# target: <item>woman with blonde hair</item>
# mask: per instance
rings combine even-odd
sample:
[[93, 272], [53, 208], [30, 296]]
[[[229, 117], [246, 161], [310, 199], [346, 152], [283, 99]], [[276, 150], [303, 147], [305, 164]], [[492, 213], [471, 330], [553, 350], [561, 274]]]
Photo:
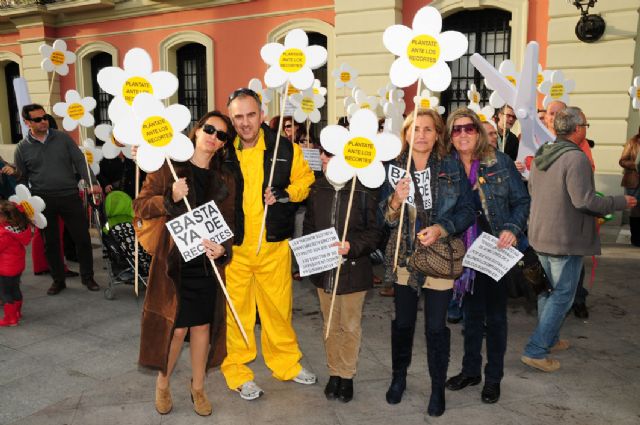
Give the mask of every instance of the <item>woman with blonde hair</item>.
[[[621, 186], [625, 188], [625, 194], [640, 198], [640, 175], [636, 167], [636, 163], [640, 157], [640, 128], [638, 133], [630, 138], [625, 145], [619, 161], [619, 164], [624, 170]], [[630, 221], [631, 243], [632, 245], [640, 247], [640, 205], [631, 209], [629, 223]]]
[[[449, 359], [450, 341], [450, 331], [446, 326], [447, 307], [452, 296], [453, 280], [428, 277], [408, 266], [408, 261], [418, 245], [429, 246], [441, 238], [463, 232], [473, 220], [473, 211], [470, 186], [464, 177], [464, 171], [460, 163], [446, 152], [444, 125], [441, 117], [433, 109], [418, 110], [414, 123], [414, 114], [410, 113], [403, 126], [401, 134], [404, 146], [400, 156], [387, 165], [387, 175], [400, 177], [405, 174], [407, 159], [411, 155], [410, 177], [400, 178], [395, 185], [388, 180], [382, 185], [380, 208], [385, 220], [391, 231], [385, 257], [385, 280], [394, 284], [395, 318], [391, 324], [393, 378], [386, 395], [387, 402], [394, 405], [400, 402], [406, 387], [407, 370], [411, 361], [414, 332], [420, 295], [424, 292], [425, 330], [427, 348], [428, 366], [432, 390], [427, 412], [431, 416], [439, 416], [444, 413], [445, 407], [444, 389]], [[398, 226], [401, 205], [409, 198], [412, 185], [414, 189], [412, 202], [407, 203], [402, 228]], [[401, 232], [397, 272], [392, 268], [398, 232]], [[415, 136], [411, 153], [408, 146], [414, 132]]]
[[[507, 155], [492, 148], [485, 130], [477, 115], [471, 109], [461, 108], [451, 113], [447, 121], [447, 130], [449, 141], [448, 149], [463, 165], [468, 182], [472, 186], [475, 215], [474, 223], [464, 232], [463, 240], [467, 249], [482, 232], [486, 232], [498, 238], [497, 247], [502, 249], [516, 245], [523, 251], [528, 245], [524, 232], [529, 214], [530, 198], [513, 161]], [[465, 267], [463, 273], [454, 283], [455, 298], [463, 301], [464, 333], [464, 352], [462, 372], [447, 381], [447, 388], [455, 391], [480, 382], [482, 361], [481, 350], [486, 325], [487, 364], [485, 368], [485, 383], [480, 397], [484, 403], [496, 403], [500, 396], [500, 384], [503, 374], [507, 337], [507, 286], [504, 278], [497, 282], [487, 275]]]

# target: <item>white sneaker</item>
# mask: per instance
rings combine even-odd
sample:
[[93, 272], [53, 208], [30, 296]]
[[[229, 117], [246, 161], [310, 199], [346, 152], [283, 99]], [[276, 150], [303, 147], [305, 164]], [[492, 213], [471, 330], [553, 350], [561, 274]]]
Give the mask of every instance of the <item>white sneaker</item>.
[[264, 393], [262, 389], [253, 381], [247, 381], [238, 388], [236, 390], [240, 395], [242, 399], [247, 400], [253, 400], [259, 398]]
[[304, 368], [302, 368], [298, 375], [292, 379], [294, 382], [302, 384], [307, 385], [315, 384], [317, 382], [317, 378], [316, 375], [309, 371]]

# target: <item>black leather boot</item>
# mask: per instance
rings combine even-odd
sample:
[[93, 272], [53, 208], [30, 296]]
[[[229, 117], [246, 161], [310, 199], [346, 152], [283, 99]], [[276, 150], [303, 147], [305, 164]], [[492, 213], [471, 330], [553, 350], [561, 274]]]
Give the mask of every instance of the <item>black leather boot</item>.
[[400, 403], [404, 392], [406, 388], [406, 382], [407, 370], [411, 362], [413, 340], [415, 327], [399, 329], [395, 320], [393, 320], [391, 328], [392, 350], [392, 368], [393, 370], [392, 381], [386, 394], [386, 399], [389, 404], [396, 404]]
[[328, 400], [333, 400], [338, 398], [341, 379], [339, 376], [330, 376], [327, 384], [324, 390], [325, 395]]
[[353, 399], [353, 379], [342, 378], [340, 382], [339, 393], [338, 399], [343, 403], [347, 403]]
[[428, 368], [431, 380], [431, 385], [432, 391], [429, 402], [427, 412], [429, 416], [441, 416], [444, 412], [446, 407], [445, 400], [445, 385], [449, 361], [450, 347], [450, 331], [447, 327], [438, 331], [426, 331], [427, 345]]

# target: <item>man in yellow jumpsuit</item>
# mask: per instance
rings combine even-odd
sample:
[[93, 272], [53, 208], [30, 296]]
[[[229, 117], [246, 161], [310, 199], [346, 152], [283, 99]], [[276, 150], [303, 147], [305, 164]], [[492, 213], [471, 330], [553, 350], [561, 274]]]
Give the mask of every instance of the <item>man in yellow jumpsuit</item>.
[[[301, 202], [308, 196], [309, 188], [314, 181], [314, 174], [304, 159], [300, 147], [283, 138], [280, 141], [272, 187], [267, 187], [275, 147], [276, 135], [263, 122], [261, 103], [257, 94], [249, 89], [240, 89], [231, 94], [227, 105], [229, 113], [238, 135], [234, 143], [244, 181], [243, 198], [244, 226], [244, 239], [240, 246], [234, 246], [232, 260], [226, 270], [226, 283], [228, 292], [249, 339], [249, 346], [246, 345], [230, 311], [227, 312], [227, 356], [220, 368], [230, 389], [238, 391], [243, 399], [252, 400], [261, 396], [263, 392], [254, 381], [254, 374], [246, 364], [256, 358], [257, 352], [254, 330], [257, 308], [261, 323], [261, 343], [264, 360], [276, 379], [293, 381], [304, 384], [314, 384], [317, 376], [300, 366], [301, 355], [292, 323], [292, 302], [291, 257], [287, 239], [292, 236], [296, 208], [293, 202]], [[269, 205], [265, 231], [263, 235], [260, 251], [256, 254], [265, 204]]]

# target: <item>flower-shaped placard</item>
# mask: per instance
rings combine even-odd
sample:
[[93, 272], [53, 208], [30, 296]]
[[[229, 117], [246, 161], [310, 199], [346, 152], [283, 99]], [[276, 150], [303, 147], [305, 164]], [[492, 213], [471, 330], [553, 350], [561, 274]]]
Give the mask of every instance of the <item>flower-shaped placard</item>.
[[134, 48], [126, 52], [123, 63], [124, 69], [117, 67], [105, 67], [98, 72], [97, 81], [102, 89], [114, 97], [109, 106], [108, 113], [112, 122], [116, 123], [121, 120], [129, 120], [131, 113], [131, 106], [136, 96], [141, 93], [150, 93], [157, 99], [165, 99], [174, 94], [178, 87], [178, 80], [172, 73], [164, 71], [152, 72], [152, 60], [148, 53], [140, 48]]
[[126, 158], [133, 159], [131, 146], [120, 143], [117, 142], [112, 133], [112, 126], [108, 124], [101, 124], [95, 127], [95, 134], [97, 138], [105, 142], [102, 148], [102, 153], [105, 159], [114, 159], [122, 152]]
[[269, 87], [279, 87], [288, 81], [299, 90], [303, 90], [312, 86], [314, 78], [312, 70], [320, 67], [327, 62], [327, 51], [324, 47], [316, 45], [309, 46], [307, 34], [302, 29], [294, 29], [285, 36], [284, 45], [277, 43], [268, 43], [263, 46], [260, 53], [262, 58], [269, 66], [264, 76], [265, 84]]
[[545, 95], [543, 99], [543, 107], [546, 108], [551, 102], [556, 100], [564, 102], [565, 104], [569, 104], [569, 95], [575, 88], [575, 81], [571, 80], [565, 79], [562, 70], [557, 70], [552, 72], [550, 79], [542, 82], [539, 87], [539, 92]]
[[90, 168], [94, 175], [98, 175], [100, 172], [99, 162], [103, 159], [103, 153], [101, 149], [95, 146], [95, 142], [91, 139], [87, 137], [79, 148], [83, 153]]
[[471, 84], [469, 90], [467, 90], [467, 97], [469, 101], [470, 105], [473, 104], [479, 105], [481, 99], [481, 95], [479, 91], [477, 89], [475, 84]]
[[95, 121], [93, 116], [90, 112], [96, 107], [96, 100], [92, 97], [86, 97], [82, 98], [76, 90], [68, 90], [65, 94], [65, 98], [66, 102], [58, 102], [53, 107], [53, 112], [57, 115], [63, 117], [62, 127], [67, 131], [75, 130], [79, 124], [84, 127], [90, 127], [94, 125]]
[[165, 108], [162, 102], [148, 93], [141, 93], [136, 96], [132, 105], [134, 113], [130, 120], [125, 120], [115, 123], [113, 134], [117, 140], [129, 145], [138, 146], [136, 161], [142, 170], [148, 173], [156, 171], [160, 168], [167, 157], [180, 162], [187, 161], [193, 155], [194, 147], [191, 140], [181, 132], [190, 124], [191, 116], [189, 109], [182, 105], [174, 104]]
[[[508, 59], [501, 62], [497, 71], [501, 74], [515, 87], [517, 83], [520, 78], [520, 72], [516, 71], [515, 64], [510, 60]], [[496, 109], [500, 108], [505, 105], [506, 101], [501, 97], [497, 91], [491, 93], [489, 100], [489, 104]], [[487, 80], [485, 78], [485, 86], [491, 90], [495, 90]]]
[[346, 63], [342, 63], [339, 67], [333, 70], [332, 74], [335, 79], [336, 88], [348, 87], [351, 88], [355, 87], [358, 75], [358, 71]]
[[347, 181], [356, 175], [363, 185], [370, 188], [377, 188], [385, 181], [385, 173], [382, 161], [391, 160], [399, 154], [401, 147], [401, 142], [398, 136], [391, 133], [378, 133], [378, 121], [376, 116], [372, 111], [364, 109], [358, 111], [351, 117], [349, 129], [336, 125], [331, 125], [324, 128], [320, 134], [321, 144], [325, 150], [335, 155], [328, 165], [326, 171], [328, 179], [339, 184]]
[[262, 112], [265, 113], [267, 112], [267, 105], [271, 102], [272, 98], [272, 90], [268, 88], [263, 88], [262, 82], [258, 78], [254, 78], [249, 81], [248, 88], [254, 91], [260, 97], [261, 103]]
[[319, 95], [326, 97], [327, 92], [327, 88], [324, 87], [323, 88], [319, 79], [315, 79], [312, 86], [313, 92], [314, 94]]
[[347, 107], [347, 114], [349, 118], [354, 115], [356, 111], [363, 109], [366, 110], [370, 110], [377, 114], [377, 107], [379, 103], [377, 96], [368, 96], [365, 91], [361, 89], [356, 89], [353, 98], [353, 102], [345, 106]]
[[633, 109], [640, 109], [640, 76], [636, 76], [633, 81], [633, 85], [629, 88], [629, 93], [632, 99], [632, 105]]
[[320, 121], [321, 117], [319, 109], [324, 106], [325, 100], [323, 96], [319, 94], [315, 94], [313, 88], [309, 88], [293, 95], [290, 98], [291, 103], [296, 107], [293, 116], [296, 122], [302, 123], [309, 119], [311, 122], [316, 123]]
[[46, 217], [41, 213], [45, 208], [45, 202], [38, 196], [32, 196], [28, 188], [22, 184], [18, 184], [15, 188], [15, 195], [9, 196], [9, 201], [21, 206], [28, 218], [33, 222], [35, 226], [41, 229], [45, 228], [47, 225]]
[[414, 103], [417, 108], [422, 109], [431, 109], [437, 112], [441, 115], [445, 113], [445, 108], [439, 105], [439, 99], [432, 95], [431, 91], [427, 89], [423, 89], [419, 96], [414, 96]]
[[44, 44], [39, 47], [40, 54], [44, 58], [41, 62], [41, 68], [47, 72], [55, 72], [65, 77], [69, 71], [69, 64], [75, 63], [76, 59], [75, 53], [67, 50], [66, 42], [58, 39], [54, 41], [53, 45], [51, 46]]
[[476, 113], [481, 122], [488, 122], [495, 125], [492, 119], [493, 115], [494, 117], [495, 110], [492, 106], [488, 105], [481, 108], [480, 105], [471, 102], [468, 106], [472, 111]]
[[403, 115], [406, 109], [406, 105], [403, 99], [393, 100], [395, 96], [391, 96], [391, 101], [385, 102], [382, 108], [385, 117], [385, 121], [383, 131], [393, 133], [399, 135], [401, 130], [404, 119]]
[[420, 9], [414, 17], [411, 29], [403, 25], [393, 25], [384, 30], [383, 41], [385, 47], [399, 58], [395, 60], [390, 69], [390, 76], [392, 83], [399, 87], [406, 87], [412, 84], [420, 77], [426, 86], [433, 91], [443, 91], [448, 87], [451, 81], [451, 71], [445, 61], [452, 61], [459, 58], [468, 50], [468, 40], [462, 33], [455, 31], [440, 32], [442, 25], [442, 18], [438, 10], [431, 6], [427, 6]]
[[538, 63], [538, 71], [536, 79], [536, 82], [538, 89], [542, 83], [543, 82], [550, 79], [553, 72], [552, 70], [543, 70], [542, 66]]

